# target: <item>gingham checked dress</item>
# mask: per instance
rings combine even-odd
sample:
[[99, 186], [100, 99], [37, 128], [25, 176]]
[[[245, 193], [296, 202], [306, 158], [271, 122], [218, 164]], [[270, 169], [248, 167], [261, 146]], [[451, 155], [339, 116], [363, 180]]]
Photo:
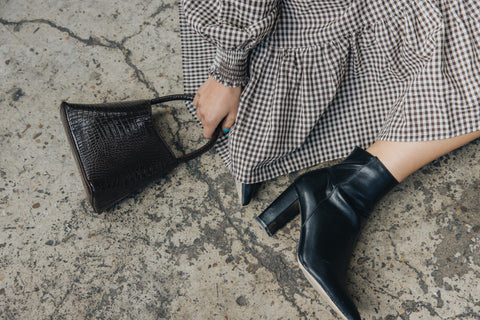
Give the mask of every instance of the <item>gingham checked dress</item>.
[[239, 109], [235, 123], [228, 135], [219, 141], [217, 150], [235, 178], [244, 183], [260, 182], [325, 161], [346, 156], [356, 146], [366, 147], [376, 140], [405, 141], [419, 141], [443, 139], [480, 130], [480, 1], [476, 0], [318, 0], [180, 0], [180, 10], [185, 92], [194, 94], [209, 75], [227, 86], [243, 86]]

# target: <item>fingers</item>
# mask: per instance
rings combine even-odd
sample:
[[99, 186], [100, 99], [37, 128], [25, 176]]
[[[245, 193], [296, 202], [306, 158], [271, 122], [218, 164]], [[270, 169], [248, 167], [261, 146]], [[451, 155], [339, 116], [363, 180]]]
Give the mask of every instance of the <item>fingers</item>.
[[193, 100], [193, 104], [196, 108], [196, 115], [199, 121], [201, 122], [204, 129], [203, 131], [204, 137], [209, 139], [212, 138], [213, 134], [221, 119], [216, 119], [209, 110], [206, 109], [203, 103], [203, 98], [201, 93], [201, 89], [199, 89]]
[[234, 125], [236, 117], [236, 113], [229, 113], [224, 120], [222, 125], [222, 129], [229, 129]]
[[193, 101], [193, 105], [195, 106], [196, 110], [196, 115], [198, 119], [198, 120], [202, 122], [202, 115], [203, 115], [201, 111], [200, 104], [200, 98], [201, 94], [200, 93], [200, 89], [199, 89], [196, 94]]
[[[206, 116], [202, 117], [202, 122], [204, 129], [204, 134], [205, 138], [212, 138], [213, 135], [215, 131], [222, 119], [208, 118], [210, 117]], [[235, 114], [229, 114], [223, 121], [222, 125], [222, 129], [229, 129], [234, 125], [235, 121]]]
[[222, 119], [217, 119], [208, 115], [204, 117], [202, 122], [204, 129], [204, 137], [209, 139], [212, 138], [213, 134], [218, 126], [221, 120]]
[[193, 103], [196, 108], [196, 114], [204, 129], [203, 133], [205, 138], [209, 138], [210, 139], [213, 135], [214, 132], [220, 121], [221, 120], [219, 120], [212, 116], [212, 114], [208, 112], [204, 106], [203, 106], [201, 98], [201, 94], [197, 93], [197, 94], [194, 99]]

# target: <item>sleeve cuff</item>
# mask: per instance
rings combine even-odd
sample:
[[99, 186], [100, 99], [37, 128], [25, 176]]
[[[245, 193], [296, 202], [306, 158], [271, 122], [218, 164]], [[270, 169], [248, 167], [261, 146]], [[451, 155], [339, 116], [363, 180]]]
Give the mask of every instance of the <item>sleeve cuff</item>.
[[230, 50], [232, 51], [217, 49], [215, 58], [212, 66], [210, 70], [210, 76], [221, 84], [231, 87], [236, 87], [245, 86], [248, 81], [248, 73], [247, 69], [248, 57], [248, 51], [238, 51]]

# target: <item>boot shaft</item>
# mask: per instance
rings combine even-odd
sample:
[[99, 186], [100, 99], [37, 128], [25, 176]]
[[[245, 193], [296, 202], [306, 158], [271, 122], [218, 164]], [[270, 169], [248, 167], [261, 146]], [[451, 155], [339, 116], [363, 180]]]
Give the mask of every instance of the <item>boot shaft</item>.
[[330, 197], [337, 191], [342, 195], [345, 200], [361, 218], [367, 218], [377, 202], [393, 188], [398, 182], [378, 159], [362, 149], [357, 147], [346, 159], [339, 164], [331, 167], [319, 169], [300, 176], [295, 182], [302, 210], [308, 213], [313, 212], [318, 205]]
[[374, 207], [389, 191], [399, 183], [381, 162], [378, 158], [363, 150], [357, 147], [343, 162], [336, 166], [330, 168], [331, 174], [335, 177], [335, 181], [339, 190], [347, 202], [363, 217], [367, 218]]

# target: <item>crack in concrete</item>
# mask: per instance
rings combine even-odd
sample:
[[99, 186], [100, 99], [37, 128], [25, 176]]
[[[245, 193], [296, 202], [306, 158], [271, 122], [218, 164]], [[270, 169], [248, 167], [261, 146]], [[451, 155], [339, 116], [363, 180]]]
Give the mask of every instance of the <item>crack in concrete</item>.
[[165, 4], [165, 3], [163, 0], [162, 3], [153, 14], [150, 15], [150, 18], [154, 18], [161, 13], [166, 9], [171, 9], [174, 7], [170, 4]]
[[388, 234], [391, 244], [393, 248], [393, 252], [396, 260], [404, 264], [412, 270], [417, 274], [418, 283], [424, 294], [428, 294], [428, 286], [426, 283], [423, 278], [423, 273], [419, 271], [414, 267], [410, 265], [410, 264], [407, 260], [399, 258], [398, 254], [396, 251], [396, 247], [390, 234]]
[[414, 267], [407, 261], [405, 259], [404, 264], [406, 265], [416, 273], [418, 278], [419, 284], [424, 294], [427, 294], [428, 292], [428, 286], [424, 280], [423, 279], [423, 273], [418, 270]]
[[55, 304], [55, 309], [50, 316], [51, 317], [49, 318], [53, 320], [58, 318], [58, 313], [60, 308], [64, 305], [65, 301], [72, 291], [73, 291], [75, 283], [73, 282], [72, 282], [69, 289], [67, 289], [65, 293], [61, 299], [60, 300], [58, 304]]
[[132, 51], [124, 46], [124, 42], [136, 35], [132, 35], [134, 36], [124, 38], [120, 43], [104, 38], [104, 40], [108, 42], [112, 47], [117, 48], [122, 52], [125, 58], [125, 63], [131, 67], [134, 71], [136, 77], [138, 81], [145, 85], [147, 89], [148, 89], [154, 93], [155, 97], [160, 97], [159, 93], [154, 87], [147, 79], [143, 71], [140, 70], [133, 62], [131, 58]]
[[455, 314], [455, 318], [453, 319], [480, 319], [480, 313], [472, 312], [467, 312], [469, 313], [465, 313], [459, 314], [460, 315]]
[[79, 36], [69, 29], [65, 27], [57, 25], [57, 24], [49, 20], [40, 18], [30, 20], [24, 19], [17, 21], [10, 21], [0, 18], [0, 24], [5, 25], [14, 26], [14, 31], [18, 32], [21, 26], [25, 24], [45, 24], [49, 26], [62, 32], [67, 33], [70, 37], [75, 39], [83, 43], [88, 46], [100, 46], [108, 48], [116, 48], [108, 44], [102, 43], [100, 42], [100, 38], [91, 36], [87, 39], [83, 38]]
[[[304, 311], [296, 303], [294, 297], [293, 299], [294, 293], [291, 298], [287, 293], [284, 286], [281, 285], [282, 282], [285, 283], [285, 281], [281, 279], [278, 274], [278, 270], [273, 269], [269, 265], [265, 263], [265, 256], [263, 256], [250, 244], [252, 244], [261, 248], [272, 256], [274, 256], [278, 259], [271, 259], [288, 267], [287, 264], [280, 255], [275, 255], [271, 253], [271, 248], [264, 246], [256, 241], [252, 235], [249, 229], [242, 231], [237, 227], [226, 213], [226, 209], [223, 204], [220, 196], [217, 190], [213, 186], [215, 185], [210, 177], [203, 174], [197, 170], [192, 170], [192, 174], [204, 181], [210, 181], [213, 183], [207, 183], [209, 190], [208, 194], [210, 195], [211, 199], [215, 201], [220, 209], [224, 214], [226, 222], [235, 230], [238, 235], [237, 239], [243, 244], [245, 249], [266, 269], [270, 271], [274, 276], [281, 289], [283, 298], [287, 301], [297, 310], [299, 317], [306, 319], [308, 319]], [[290, 286], [286, 285], [295, 291], [295, 293], [307, 299], [309, 298], [294, 286]], [[244, 237], [240, 236], [247, 233], [250, 235], [249, 244]], [[296, 281], [292, 281], [292, 283], [296, 283]], [[188, 162], [186, 166], [189, 166]]]
[[125, 47], [125, 42], [143, 32], [143, 24], [140, 28], [140, 31], [128, 36], [126, 36], [119, 42], [102, 37], [103, 39], [95, 36], [91, 36], [87, 39], [78, 35], [68, 28], [58, 25], [50, 20], [41, 18], [29, 20], [25, 19], [17, 21], [10, 21], [0, 18], [0, 24], [6, 26], [13, 26], [15, 31], [19, 31], [21, 26], [25, 24], [44, 24], [67, 34], [72, 38], [88, 46], [98, 46], [110, 49], [120, 50], [124, 57], [126, 64], [133, 69], [137, 80], [141, 83], [145, 85], [146, 88], [153, 92], [155, 97], [159, 97], [159, 93], [151, 83], [147, 79], [143, 71], [138, 68], [133, 62], [131, 58], [132, 53], [131, 50]]
[[359, 276], [363, 279], [363, 280], [367, 282], [371, 288], [373, 292], [379, 292], [383, 294], [387, 295], [393, 299], [399, 300], [400, 298], [400, 297], [386, 291], [384, 288], [380, 287], [369, 279], [364, 275], [361, 273], [354, 273]]

